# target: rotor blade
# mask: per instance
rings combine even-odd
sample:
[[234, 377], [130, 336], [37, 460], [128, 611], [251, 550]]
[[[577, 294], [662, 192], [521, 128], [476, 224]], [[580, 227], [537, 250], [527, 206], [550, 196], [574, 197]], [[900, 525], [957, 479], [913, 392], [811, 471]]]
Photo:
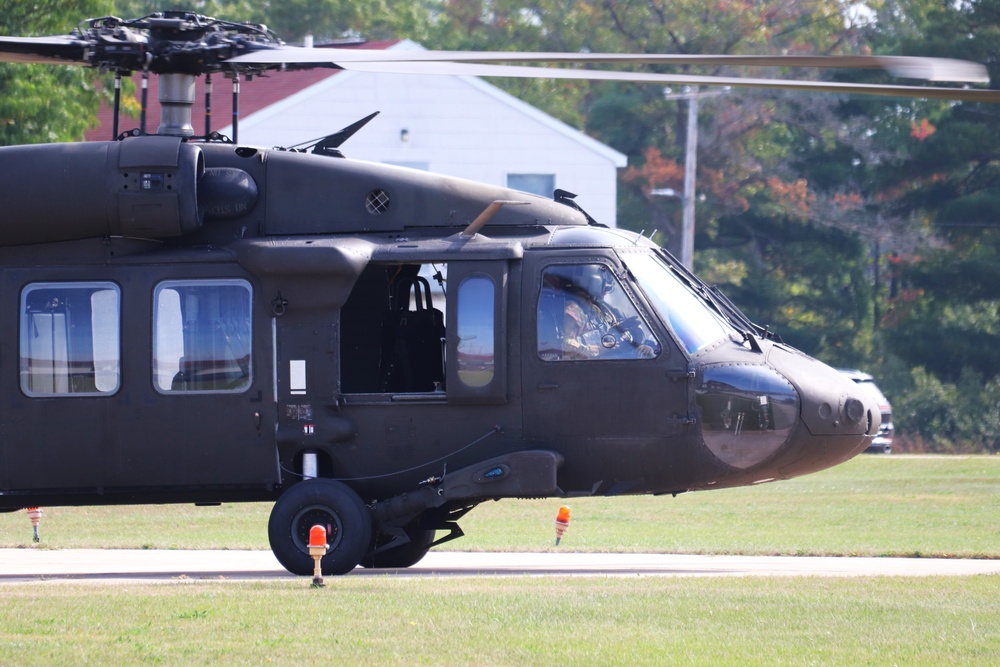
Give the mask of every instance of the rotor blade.
[[375, 62], [340, 63], [343, 69], [356, 71], [409, 74], [481, 76], [620, 81], [700, 86], [725, 86], [873, 95], [986, 102], [1000, 102], [1000, 90], [845, 83], [839, 82], [723, 77], [575, 69], [543, 68], [460, 63], [414, 62], [379, 63]]
[[271, 64], [335, 64], [363, 62], [443, 62], [466, 63], [497, 62], [544, 62], [574, 64], [593, 63], [733, 66], [884, 69], [894, 76], [927, 80], [969, 83], [984, 83], [990, 80], [985, 67], [977, 63], [952, 59], [905, 56], [799, 56], [636, 54], [524, 52], [483, 52], [304, 48], [287, 46], [266, 46], [258, 50], [232, 58], [227, 62]]
[[85, 57], [89, 42], [68, 36], [27, 37], [0, 37], [0, 62], [64, 64], [86, 64]]

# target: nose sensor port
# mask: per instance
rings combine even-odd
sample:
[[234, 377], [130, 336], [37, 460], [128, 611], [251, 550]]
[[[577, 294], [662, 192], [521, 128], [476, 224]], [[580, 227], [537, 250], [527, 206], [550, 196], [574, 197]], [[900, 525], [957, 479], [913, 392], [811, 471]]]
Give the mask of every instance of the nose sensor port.
[[[844, 406], [844, 413], [849, 423], [858, 423], [864, 417], [866, 412], [864, 404], [862, 401], [856, 398], [848, 398]], [[872, 420], [869, 412], [869, 422]]]

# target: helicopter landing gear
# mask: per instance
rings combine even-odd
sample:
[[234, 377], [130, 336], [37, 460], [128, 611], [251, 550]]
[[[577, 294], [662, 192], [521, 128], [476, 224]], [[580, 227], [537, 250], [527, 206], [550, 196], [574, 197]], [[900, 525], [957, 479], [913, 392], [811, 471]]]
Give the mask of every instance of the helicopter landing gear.
[[291, 573], [303, 576], [312, 575], [314, 565], [308, 549], [310, 528], [317, 524], [326, 527], [329, 548], [321, 563], [322, 573], [327, 576], [345, 574], [357, 566], [368, 551], [372, 542], [372, 521], [370, 511], [354, 491], [340, 482], [326, 479], [311, 479], [296, 484], [278, 498], [270, 515], [268, 533], [271, 548], [278, 561]]
[[409, 567], [420, 561], [428, 552], [434, 542], [436, 530], [431, 529], [412, 528], [403, 530], [408, 540], [397, 545], [385, 548], [394, 538], [389, 535], [378, 535], [372, 549], [361, 561], [361, 565], [366, 568], [383, 568], [400, 569]]

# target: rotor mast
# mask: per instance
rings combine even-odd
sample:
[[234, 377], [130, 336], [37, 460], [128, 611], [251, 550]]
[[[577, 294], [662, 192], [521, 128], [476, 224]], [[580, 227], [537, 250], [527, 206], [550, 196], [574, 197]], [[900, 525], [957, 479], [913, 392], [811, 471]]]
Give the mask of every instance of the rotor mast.
[[158, 135], [193, 137], [195, 133], [192, 121], [196, 76], [192, 74], [176, 73], [169, 73], [160, 75], [158, 94], [161, 112], [161, 121], [157, 131]]

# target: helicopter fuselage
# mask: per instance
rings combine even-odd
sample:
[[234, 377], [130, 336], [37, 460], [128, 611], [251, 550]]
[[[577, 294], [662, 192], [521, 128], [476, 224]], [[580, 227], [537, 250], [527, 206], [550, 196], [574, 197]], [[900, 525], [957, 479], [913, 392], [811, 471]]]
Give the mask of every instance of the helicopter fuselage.
[[[864, 450], [878, 428], [879, 410], [842, 374], [759, 331], [751, 331], [675, 260], [641, 235], [591, 224], [563, 193], [560, 201], [416, 171], [325, 156], [157, 136], [106, 142], [1, 148], [3, 229], [0, 245], [0, 340], [8, 341], [0, 358], [0, 510], [45, 505], [278, 500], [330, 480], [359, 497], [373, 532], [359, 553], [381, 553], [445, 527], [477, 503], [490, 498], [677, 493], [789, 478], [837, 464]], [[306, 498], [289, 511], [294, 535], [319, 502]], [[598, 275], [604, 284], [588, 293], [584, 279]], [[335, 572], [358, 564], [351, 553]]]

